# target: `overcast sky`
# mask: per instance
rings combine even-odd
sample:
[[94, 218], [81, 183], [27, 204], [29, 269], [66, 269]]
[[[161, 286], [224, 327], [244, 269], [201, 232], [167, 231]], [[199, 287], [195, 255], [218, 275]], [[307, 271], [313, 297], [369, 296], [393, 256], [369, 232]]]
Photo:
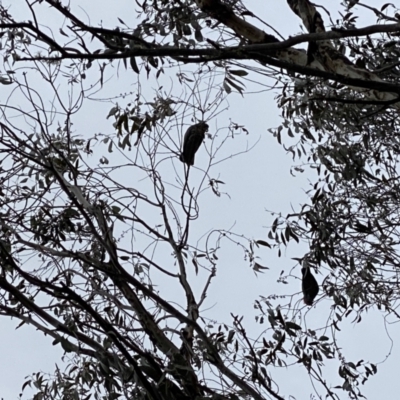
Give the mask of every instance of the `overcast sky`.
[[[201, 202], [200, 219], [195, 223], [192, 235], [200, 237], [212, 227], [228, 229], [234, 225], [234, 231], [255, 239], [265, 239], [268, 225], [273, 221], [268, 210], [281, 211], [284, 215], [296, 208], [306, 199], [305, 191], [309, 189], [309, 177], [305, 174], [294, 177], [289, 172], [293, 163], [291, 158], [266, 129], [278, 126], [282, 122], [274, 98], [279, 91], [267, 91], [256, 94], [247, 95], [243, 98], [236, 92], [228, 96], [227, 110], [209, 122], [211, 135], [220, 128], [229, 125], [229, 120], [245, 125], [249, 133], [228, 142], [227, 154], [239, 152], [259, 141], [256, 147], [249, 152], [217, 165], [214, 171], [225, 184], [221, 189], [230, 195], [219, 198], [208, 194]], [[213, 282], [204, 308], [205, 316], [223, 322], [231, 323], [230, 313], [244, 316], [244, 321], [248, 334], [254, 338], [268, 327], [255, 324], [254, 300], [273, 293], [292, 294], [300, 291], [300, 281], [294, 277], [285, 285], [276, 283], [281, 271], [288, 272], [296, 263], [289, 257], [300, 256], [302, 249], [294, 247], [279, 260], [274, 251], [259, 249], [260, 263], [270, 268], [265, 274], [255, 275], [248, 265], [239, 249], [231, 245], [225, 245], [219, 254], [217, 277]], [[391, 357], [382, 364], [391, 347], [390, 335], [396, 340], [400, 332], [397, 325], [385, 325], [382, 316], [377, 312], [369, 312], [358, 325], [351, 325], [351, 318], [342, 325], [342, 332], [338, 333], [339, 342], [349, 361], [365, 360], [378, 364], [378, 374], [369, 380], [363, 392], [369, 399], [384, 398], [393, 398], [393, 393], [400, 392], [400, 384], [397, 378], [397, 360], [400, 355], [398, 346], [393, 347]], [[61, 364], [62, 349], [51, 345], [53, 340], [27, 326], [15, 330], [16, 323], [3, 318], [1, 326], [0, 352], [3, 361], [0, 366], [0, 397], [6, 400], [17, 399], [25, 376], [36, 371], [53, 372], [55, 364]], [[118, 24], [117, 17], [121, 17], [129, 26], [134, 24], [127, 16], [134, 16], [135, 1], [117, 0], [112, 2], [101, 0], [71, 0], [71, 7], [83, 20], [95, 25], [102, 21], [103, 26], [113, 28]], [[294, 35], [300, 33], [300, 21], [290, 10], [285, 1], [267, 0], [249, 0], [245, 3], [251, 11], [270, 24], [284, 36]], [[109, 134], [113, 132], [112, 121], [106, 119], [111, 103], [88, 101], [74, 120], [76, 134], [87, 137], [99, 132]], [[313, 389], [303, 368], [299, 367], [297, 376], [293, 370], [272, 371], [273, 376], [278, 372], [281, 394], [295, 394], [298, 399], [307, 399]], [[125, 92], [134, 91], [137, 76], [130, 71], [119, 73], [115, 70], [101, 92], [101, 98], [113, 97]], [[330, 299], [323, 299], [308, 311], [302, 307], [301, 324], [313, 329], [323, 327], [330, 312]], [[11, 5], [10, 12], [17, 19], [29, 18], [23, 0], [8, 0]], [[39, 18], [57, 32], [62, 21], [47, 17], [48, 6], [42, 4]], [[342, 382], [337, 376], [338, 363], [328, 364], [325, 377], [328, 382], [338, 385]], [[325, 0], [322, 5], [331, 13], [332, 20], [336, 19], [339, 1]], [[357, 9], [359, 27], [374, 23], [374, 17]], [[155, 83], [142, 75], [141, 80], [142, 88], [151, 98]], [[195, 280], [194, 271], [189, 271], [197, 294], [201, 291], [203, 282]], [[206, 160], [207, 155], [205, 149], [200, 149], [195, 161], [200, 164]], [[170, 299], [176, 295], [167, 288], [159, 288]], [[120, 176], [121, 182], [135, 180], [132, 176]], [[247, 84], [248, 91], [259, 91], [260, 87]], [[316, 277], [320, 283], [326, 271], [322, 270]], [[293, 315], [298, 315], [302, 304], [298, 302]], [[46, 97], [46, 89], [43, 85], [41, 94]], [[108, 158], [118, 157], [118, 153], [111, 153]], [[326, 14], [321, 11], [323, 17], [328, 25]], [[251, 21], [271, 33], [256, 21]], [[98, 74], [94, 69], [87, 74]], [[297, 299], [302, 299], [299, 292]]]

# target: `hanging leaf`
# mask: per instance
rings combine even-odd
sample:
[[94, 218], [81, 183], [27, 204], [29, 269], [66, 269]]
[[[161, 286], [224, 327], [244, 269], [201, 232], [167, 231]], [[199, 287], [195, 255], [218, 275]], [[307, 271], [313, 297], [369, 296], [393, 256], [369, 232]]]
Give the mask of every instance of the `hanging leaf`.
[[204, 40], [204, 39], [200, 30], [198, 29], [196, 29], [195, 32], [195, 39], [199, 42], [203, 42]]
[[247, 76], [248, 74], [248, 72], [244, 70], [229, 70], [229, 74], [235, 75], [238, 76]]
[[130, 63], [131, 67], [135, 73], [139, 74], [139, 70], [138, 66], [136, 62], [136, 58], [133, 56], [131, 57], [130, 58]]
[[262, 240], [258, 240], [257, 239], [256, 244], [263, 246], [267, 246], [265, 247], [271, 248], [271, 245], [268, 243]]

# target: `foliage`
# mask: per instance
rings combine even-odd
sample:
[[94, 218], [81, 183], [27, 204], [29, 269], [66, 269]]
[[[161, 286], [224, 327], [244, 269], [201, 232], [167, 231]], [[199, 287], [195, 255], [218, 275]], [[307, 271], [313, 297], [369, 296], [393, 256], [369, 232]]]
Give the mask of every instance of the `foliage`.
[[[398, 319], [399, 216], [397, 207], [400, 197], [398, 162], [400, 151], [398, 114], [400, 65], [399, 14], [390, 2], [379, 8], [366, 7], [377, 17], [376, 25], [357, 28], [357, 1], [343, 1], [340, 20], [331, 21], [327, 11], [306, 0], [287, 0], [290, 10], [300, 18], [307, 33], [284, 39], [271, 27], [264, 33], [261, 20], [243, 2], [214, 0], [136, 2], [137, 22], [129, 26], [122, 15], [116, 28], [83, 22], [76, 5], [56, 0], [25, 2], [31, 17], [25, 20], [13, 17], [13, 7], [0, 6], [1, 50], [5, 66], [0, 81], [9, 97], [1, 106], [0, 135], [1, 162], [0, 187], [1, 315], [14, 318], [43, 332], [65, 351], [66, 370], [56, 369], [52, 375], [34, 374], [23, 385], [36, 388], [35, 399], [228, 399], [284, 399], [274, 377], [279, 367], [288, 367], [288, 375], [299, 364], [319, 386], [319, 396], [361, 398], [361, 384], [377, 372], [377, 366], [364, 361], [350, 362], [334, 338], [343, 319], [353, 314], [357, 323], [368, 309], [375, 308]], [[234, 93], [250, 98], [245, 86], [255, 81], [263, 88], [272, 78], [282, 112], [282, 125], [268, 130], [296, 161], [292, 174], [314, 171], [308, 202], [287, 216], [278, 211], [265, 238], [253, 241], [234, 231], [211, 226], [206, 236], [197, 235], [196, 224], [208, 202], [217, 201], [224, 183], [219, 179], [217, 165], [224, 160], [224, 143], [249, 133], [245, 127], [233, 121], [205, 139], [206, 164], [187, 168], [178, 159], [183, 134], [191, 124], [216, 119], [227, 106], [227, 99]], [[254, 300], [259, 324], [267, 324], [254, 340], [244, 327], [242, 317], [232, 314], [230, 319], [212, 324], [200, 311], [219, 266], [218, 250], [223, 246], [238, 245], [255, 272], [266, 271], [255, 256], [260, 247], [281, 253], [294, 242], [305, 245], [305, 253], [294, 262], [325, 273], [316, 308], [324, 297], [333, 308], [325, 327], [303, 328], [296, 304], [274, 294]], [[85, 108], [104, 88], [112, 72], [126, 69], [138, 80], [134, 90], [104, 101], [112, 104], [101, 116], [114, 131], [87, 135], [73, 128], [80, 115], [91, 120]], [[325, 381], [324, 366], [337, 359], [340, 385]], [[169, 285], [185, 295], [178, 300], [169, 298], [164, 289]], [[43, 7], [55, 22], [53, 27], [43, 28]], [[199, 296], [195, 295], [192, 278], [205, 279]], [[150, 96], [146, 86], [151, 79], [160, 84]], [[323, 15], [328, 15], [330, 30], [326, 30]]]

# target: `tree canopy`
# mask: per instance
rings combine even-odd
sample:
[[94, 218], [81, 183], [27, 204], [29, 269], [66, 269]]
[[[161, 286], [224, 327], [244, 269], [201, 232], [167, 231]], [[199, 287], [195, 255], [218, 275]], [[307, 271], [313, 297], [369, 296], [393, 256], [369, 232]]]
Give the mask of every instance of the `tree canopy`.
[[[311, 380], [318, 398], [363, 398], [363, 384], [378, 371], [376, 365], [365, 360], [351, 360], [335, 338], [344, 319], [349, 318], [362, 325], [362, 316], [372, 308], [398, 322], [400, 243], [399, 109], [400, 99], [400, 15], [394, 3], [383, 3], [372, 7], [356, 0], [343, 0], [336, 20], [325, 6], [305, 0], [287, 0], [287, 12], [296, 16], [300, 23], [287, 38], [279, 30], [280, 21], [264, 21], [251, 10], [251, 1], [215, 0], [136, 0], [132, 16], [120, 15], [113, 27], [91, 19], [76, 2], [52, 0], [25, 1], [23, 11], [11, 5], [0, 4], [0, 50], [4, 64], [0, 74], [3, 96], [0, 124], [0, 313], [3, 318], [13, 318], [42, 332], [65, 353], [63, 369], [31, 375], [22, 386], [34, 390], [34, 399], [109, 399], [182, 400], [205, 399], [219, 400], [297, 398], [298, 394], [283, 387], [301, 367]], [[305, 202], [288, 214], [274, 209], [272, 221], [267, 214], [260, 217], [260, 225], [270, 225], [262, 238], [249, 238], [237, 231], [213, 226], [211, 207], [230, 191], [218, 174], [219, 165], [229, 157], [240, 171], [239, 155], [253, 150], [245, 147], [226, 154], [226, 144], [234, 138], [248, 136], [248, 129], [233, 119], [227, 126], [213, 124], [228, 107], [229, 98], [234, 95], [250, 101], [249, 85], [271, 91], [280, 110], [281, 125], [265, 127], [293, 161], [293, 174], [307, 174], [312, 182]], [[220, 267], [219, 248], [240, 248], [251, 273], [270, 273], [258, 254], [261, 248], [282, 257], [293, 246], [301, 252], [279, 278], [282, 285], [293, 281], [298, 289], [287, 295], [252, 293], [259, 330], [250, 334], [241, 315], [229, 314], [219, 321], [208, 321], [204, 304]], [[304, 326], [301, 315], [309, 308], [301, 302], [301, 268], [314, 273], [321, 285], [313, 307], [327, 303], [331, 309], [324, 326]], [[193, 167], [179, 161], [185, 130], [202, 121], [210, 126]], [[102, 90], [128, 71], [135, 88], [106, 98]], [[331, 381], [325, 376], [326, 366], [335, 361], [338, 368], [338, 379]], [[211, 219], [207, 231], [199, 233], [196, 225], [206, 215]], [[91, 120], [103, 120], [104, 132], [92, 133]], [[360, 9], [376, 21], [373, 25], [362, 24]], [[115, 3], [98, 1], [104, 15]], [[85, 131], [74, 129], [77, 119], [85, 119]], [[165, 293], [166, 286], [175, 289], [176, 298]], [[106, 104], [108, 112], [94, 112]]]

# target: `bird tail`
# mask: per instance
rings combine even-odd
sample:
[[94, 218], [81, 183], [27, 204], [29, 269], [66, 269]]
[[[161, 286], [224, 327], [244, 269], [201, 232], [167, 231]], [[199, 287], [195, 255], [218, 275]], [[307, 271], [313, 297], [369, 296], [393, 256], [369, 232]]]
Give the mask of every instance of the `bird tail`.
[[311, 306], [312, 306], [313, 302], [313, 300], [308, 296], [304, 296], [303, 300], [306, 305]]
[[182, 152], [179, 157], [179, 160], [184, 163], [185, 163], [190, 166], [193, 166], [194, 164], [194, 156], [190, 159], [185, 159], [184, 155]]

